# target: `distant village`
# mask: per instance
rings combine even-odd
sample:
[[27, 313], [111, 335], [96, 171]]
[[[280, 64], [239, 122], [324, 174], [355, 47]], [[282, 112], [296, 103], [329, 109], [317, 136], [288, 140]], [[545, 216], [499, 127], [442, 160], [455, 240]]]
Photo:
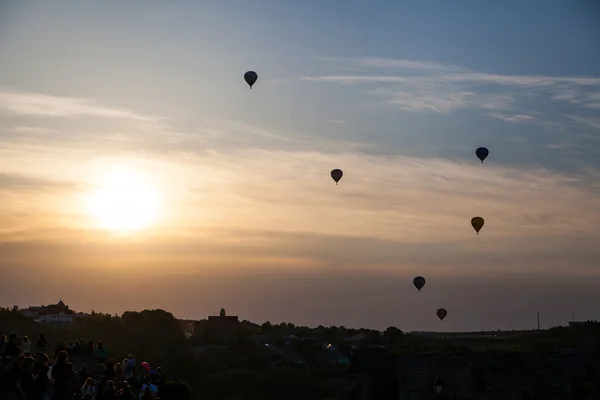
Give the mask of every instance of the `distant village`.
[[22, 309], [21, 313], [25, 316], [32, 319], [41, 324], [56, 325], [72, 324], [77, 318], [88, 318], [91, 314], [80, 312], [75, 312], [68, 307], [61, 299], [57, 304], [44, 305], [40, 306], [31, 306], [26, 309]]
[[[92, 314], [81, 312], [76, 312], [72, 310], [61, 300], [56, 304], [36, 306], [30, 306], [26, 309], [21, 309], [20, 312], [25, 316], [32, 319], [41, 324], [56, 325], [71, 324], [78, 319], [84, 319], [90, 317]], [[412, 335], [433, 338], [470, 338], [507, 339], [516, 336], [521, 336], [524, 334], [537, 332], [537, 329], [527, 330], [464, 332], [443, 332], [413, 331], [409, 333]], [[238, 316], [227, 316], [222, 309], [220, 315], [216, 316], [208, 316], [208, 322], [212, 325], [220, 332], [224, 334], [240, 323]], [[188, 337], [194, 336], [197, 320], [181, 320], [184, 331]], [[569, 321], [567, 326], [571, 327], [582, 326], [590, 321]], [[367, 334], [360, 332], [356, 339], [360, 340], [358, 336]]]

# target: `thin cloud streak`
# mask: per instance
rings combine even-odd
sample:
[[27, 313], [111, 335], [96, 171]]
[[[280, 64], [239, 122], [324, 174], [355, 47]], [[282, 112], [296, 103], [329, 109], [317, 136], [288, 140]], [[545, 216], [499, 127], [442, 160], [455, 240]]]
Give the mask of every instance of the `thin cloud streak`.
[[0, 173], [0, 190], [11, 189], [43, 189], [49, 187], [67, 189], [76, 187], [70, 182], [59, 181], [51, 179], [43, 178], [32, 176], [28, 176], [17, 174]]
[[411, 112], [424, 112], [431, 111], [441, 114], [447, 114], [460, 109], [471, 107], [492, 110], [502, 110], [510, 108], [512, 100], [509, 96], [488, 95], [475, 93], [471, 91], [461, 90], [458, 87], [454, 88], [426, 84], [418, 87], [411, 86], [406, 89], [386, 89], [382, 88], [371, 90], [366, 92], [370, 94], [385, 98], [384, 104], [390, 105]]
[[[399, 109], [410, 112], [432, 112], [444, 114], [467, 108], [501, 111], [510, 109], [526, 93], [540, 94], [541, 98], [549, 96], [554, 100], [590, 108], [600, 107], [600, 78], [523, 75], [506, 75], [477, 72], [457, 66], [449, 66], [421, 61], [374, 58], [339, 59], [330, 58], [324, 60], [337, 67], [339, 71], [352, 70], [353, 74], [337, 74], [317, 76], [303, 76], [302, 80], [319, 83], [336, 83], [346, 85], [379, 85], [376, 89], [366, 90], [368, 94], [387, 97], [383, 104], [396, 105]], [[518, 122], [514, 119], [499, 118], [509, 122]], [[394, 70], [394, 74], [382, 74], [382, 72]], [[521, 111], [513, 113], [524, 115]]]
[[[167, 118], [144, 115], [132, 111], [105, 106], [93, 100], [59, 96], [51, 96], [32, 92], [0, 91], [0, 112], [37, 118], [43, 121], [44, 126], [32, 126], [31, 121], [26, 125], [7, 126], [0, 128], [0, 140], [3, 144], [0, 151], [5, 153], [5, 160], [19, 163], [18, 154], [27, 159], [31, 152], [37, 153], [55, 149], [85, 150], [107, 155], [126, 152], [135, 153], [147, 152], [158, 155], [203, 154], [213, 150], [234, 147], [254, 147], [296, 149], [301, 148], [311, 150], [319, 147], [343, 149], [356, 149], [373, 147], [371, 143], [362, 143], [349, 140], [330, 140], [317, 133], [293, 131], [274, 132], [270, 130], [234, 120], [221, 119], [211, 116], [205, 116], [195, 123], [180, 124], [176, 126]], [[72, 119], [75, 123], [61, 125], [55, 122], [56, 117]], [[92, 125], [85, 119], [90, 116], [102, 119]], [[48, 128], [49, 123], [55, 125], [54, 129]], [[345, 122], [336, 119], [336, 124]], [[120, 120], [115, 125], [113, 119]]]
[[505, 114], [491, 113], [493, 114], [489, 114], [489, 116], [508, 122], [512, 122], [516, 123], [523, 122], [532, 122], [537, 120], [538, 119], [534, 116], [525, 114]]
[[598, 129], [600, 134], [600, 119], [596, 118], [573, 115], [571, 115], [563, 114], [563, 116], [581, 124], [583, 124], [595, 129]]
[[[308, 76], [302, 77], [302, 80], [320, 82], [335, 82], [347, 84], [386, 83], [397, 83], [412, 82], [417, 83], [432, 82], [491, 84], [511, 86], [536, 87], [547, 87], [563, 83], [584, 86], [600, 86], [600, 79], [594, 78], [545, 77], [533, 76], [513, 76], [497, 75], [481, 73], [467, 73], [463, 74], [421, 76], [404, 77], [385, 75], [338, 75], [316, 76]], [[571, 97], [557, 95], [555, 99], [568, 99]]]
[[17, 126], [10, 129], [3, 130], [7, 133], [12, 133], [21, 135], [46, 136], [56, 135], [56, 134], [60, 133], [58, 130], [32, 126]]
[[409, 79], [400, 77], [388, 76], [320, 76], [316, 77], [302, 77], [303, 80], [318, 82], [337, 82], [345, 84], [377, 83], [400, 83], [409, 81]]
[[[95, 100], [61, 96], [56, 96], [31, 92], [0, 89], [0, 111], [15, 115], [43, 118], [70, 118], [95, 117], [103, 119], [114, 119], [128, 121], [134, 125], [136, 129], [146, 132], [151, 132], [171, 137], [177, 137], [181, 134], [175, 131], [166, 118], [145, 115], [125, 109], [104, 106], [99, 104]], [[17, 132], [38, 134], [43, 133], [44, 128], [34, 130], [23, 127], [16, 127]]]
[[572, 88], [562, 86], [552, 91], [555, 93], [552, 97], [553, 100], [566, 102], [575, 105], [581, 106], [585, 108], [594, 108], [592, 109], [600, 108], [600, 90], [592, 91], [579, 92]]
[[[600, 78], [590, 77], [537, 76], [533, 75], [507, 75], [482, 73], [458, 66], [410, 60], [375, 58], [335, 59], [330, 57], [329, 61], [336, 61], [342, 65], [348, 64], [361, 67], [368, 70], [373, 68], [406, 70], [414, 72], [421, 72], [421, 76], [411, 76], [410, 79], [423, 80], [439, 79], [439, 81], [460, 82], [493, 83], [504, 85], [528, 86], [549, 86], [562, 83], [586, 86], [600, 86]], [[366, 82], [370, 79], [377, 81], [381, 79], [400, 79], [405, 82], [408, 78], [393, 76], [347, 76], [343, 75], [334, 76], [308, 77], [302, 79], [325, 81], [329, 80], [338, 81], [348, 78], [348, 82]]]
[[427, 62], [384, 58], [358, 58], [351, 61], [352, 63], [362, 67], [371, 68], [390, 68], [407, 69], [419, 71], [427, 70], [432, 71], [466, 71], [464, 68], [456, 66], [439, 64]]
[[143, 122], [157, 122], [157, 119], [134, 113], [129, 111], [111, 108], [107, 108], [95, 105], [88, 99], [82, 99], [67, 97], [54, 96], [34, 93], [11, 91], [0, 91], [0, 109], [4, 109], [17, 114], [57, 117], [94, 116], [112, 118], [122, 118], [131, 119]]

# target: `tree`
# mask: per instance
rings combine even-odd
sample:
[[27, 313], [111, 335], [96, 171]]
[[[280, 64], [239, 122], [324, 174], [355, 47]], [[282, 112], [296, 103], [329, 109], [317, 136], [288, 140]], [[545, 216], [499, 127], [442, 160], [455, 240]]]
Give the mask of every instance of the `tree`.
[[334, 326], [329, 327], [325, 329], [323, 336], [327, 343], [335, 344], [339, 344], [340, 340], [340, 333], [338, 328]]
[[399, 329], [394, 327], [388, 327], [384, 332], [383, 336], [384, 336], [385, 341], [386, 345], [391, 352], [394, 348], [396, 344], [397, 344], [401, 341], [403, 336], [403, 332]]
[[272, 329], [272, 326], [270, 322], [268, 320], [261, 325], [261, 333], [263, 334], [267, 334], [271, 333]]

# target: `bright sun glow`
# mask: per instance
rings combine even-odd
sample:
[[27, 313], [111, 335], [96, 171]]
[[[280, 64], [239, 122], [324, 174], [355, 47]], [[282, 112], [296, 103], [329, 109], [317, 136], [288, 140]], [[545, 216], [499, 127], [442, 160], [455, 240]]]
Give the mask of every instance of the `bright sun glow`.
[[95, 218], [102, 227], [113, 231], [124, 232], [137, 231], [151, 226], [157, 219], [159, 208], [159, 197], [157, 192], [151, 184], [134, 172], [124, 170], [107, 175], [101, 188], [97, 189], [89, 198], [88, 205], [90, 214]]

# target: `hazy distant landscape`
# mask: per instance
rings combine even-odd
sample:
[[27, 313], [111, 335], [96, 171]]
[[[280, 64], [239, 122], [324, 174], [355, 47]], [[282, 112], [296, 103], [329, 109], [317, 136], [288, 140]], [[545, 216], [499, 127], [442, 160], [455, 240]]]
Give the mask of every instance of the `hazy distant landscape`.
[[[470, 333], [405, 333], [393, 327], [380, 331], [339, 327], [316, 327], [296, 326], [291, 323], [272, 324], [268, 322], [258, 324], [222, 314], [198, 321], [176, 319], [170, 314], [160, 310], [126, 313], [119, 317], [106, 314], [80, 315], [72, 324], [54, 325], [41, 324], [25, 316], [27, 310], [5, 309], [0, 314], [0, 332], [11, 330], [33, 338], [43, 331], [51, 340], [53, 348], [62, 339], [66, 344], [75, 338], [102, 340], [108, 347], [110, 356], [119, 360], [133, 352], [139, 361], [148, 360], [152, 365], [161, 367], [165, 376], [174, 382], [180, 380], [189, 383], [192, 399], [350, 399], [354, 398], [407, 399], [410, 393], [426, 396], [433, 394], [432, 387], [434, 380], [442, 376], [447, 390], [461, 394], [462, 398], [475, 399], [484, 393], [491, 399], [504, 399], [527, 392], [535, 396], [548, 396], [552, 393], [562, 399], [593, 399], [600, 391], [600, 371], [598, 367], [600, 343], [600, 324], [592, 321], [547, 330], [474, 332]], [[74, 362], [83, 361], [77, 354]], [[169, 400], [167, 391], [161, 398]]]

